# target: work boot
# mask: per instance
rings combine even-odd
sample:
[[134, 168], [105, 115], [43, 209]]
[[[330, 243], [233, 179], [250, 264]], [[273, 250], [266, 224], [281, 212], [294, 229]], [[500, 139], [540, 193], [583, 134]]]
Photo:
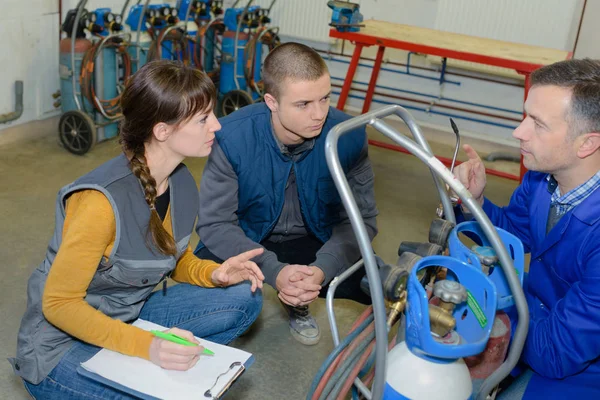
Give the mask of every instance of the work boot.
[[305, 345], [316, 345], [320, 339], [320, 330], [316, 320], [314, 318], [310, 313], [308, 306], [293, 307], [285, 304], [283, 304], [289, 315], [289, 325], [291, 334], [296, 340]]

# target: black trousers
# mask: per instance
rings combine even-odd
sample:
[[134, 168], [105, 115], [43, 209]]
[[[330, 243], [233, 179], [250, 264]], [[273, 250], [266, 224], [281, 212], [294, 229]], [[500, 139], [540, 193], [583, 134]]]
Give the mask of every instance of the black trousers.
[[[266, 249], [273, 252], [277, 255], [280, 262], [292, 264], [306, 265], [310, 265], [315, 261], [317, 251], [322, 247], [322, 243], [317, 239], [311, 236], [304, 237], [279, 243], [274, 243], [266, 240], [261, 243]], [[335, 298], [348, 299], [364, 304], [371, 304], [371, 298], [360, 289], [360, 281], [365, 275], [364, 267], [356, 271], [337, 288], [335, 294]], [[223, 261], [213, 254], [205, 247], [195, 254], [200, 258], [212, 260], [216, 262], [222, 263]], [[322, 287], [319, 297], [325, 298], [329, 285]]]

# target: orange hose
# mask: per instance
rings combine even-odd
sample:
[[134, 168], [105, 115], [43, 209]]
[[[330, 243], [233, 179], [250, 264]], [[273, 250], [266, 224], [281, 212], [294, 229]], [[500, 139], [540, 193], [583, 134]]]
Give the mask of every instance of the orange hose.
[[365, 338], [373, 331], [375, 326], [373, 321], [352, 341], [346, 349], [344, 349], [328, 369], [323, 376], [313, 395], [312, 399], [317, 400], [320, 396], [331, 376], [334, 372], [339, 364], [345, 361]]
[[[313, 395], [312, 400], [318, 400], [322, 391], [325, 387], [329, 379], [334, 372], [340, 362], [345, 350], [339, 354], [326, 371], [320, 381]], [[360, 324], [366, 320], [373, 311], [373, 307], [369, 305], [355, 321], [348, 332], [348, 334], [352, 333]]]
[[[205, 37], [208, 29], [214, 30], [215, 40], [217, 40], [218, 33], [223, 31], [225, 28], [224, 24], [220, 22], [216, 22], [211, 25], [207, 24], [203, 25], [198, 29], [196, 39], [196, 44], [200, 49], [204, 48], [206, 44], [205, 42], [206, 38]], [[199, 52], [195, 48], [192, 52], [195, 66], [199, 69], [206, 72], [203, 64], [201, 60]], [[214, 70], [208, 75], [215, 74]], [[196, 23], [200, 25], [198, 21]]]
[[[99, 41], [86, 51], [82, 60], [82, 64], [80, 76], [80, 83], [82, 93], [98, 112], [102, 109], [110, 116], [117, 116], [120, 112], [120, 94], [112, 99], [97, 99], [93, 80], [95, 68], [95, 62], [100, 46], [101, 41]], [[131, 74], [131, 61], [125, 45], [114, 41], [112, 42], [109, 41], [103, 46], [109, 48], [115, 48], [115, 51], [121, 56], [124, 70], [123, 77], [123, 82], [127, 82]]]
[[172, 52], [173, 56], [177, 54], [177, 45], [179, 45], [181, 50], [181, 58], [177, 60], [180, 61], [185, 65], [189, 65], [189, 55], [187, 37], [178, 28], [167, 31], [171, 26], [167, 26], [159, 31], [156, 38], [152, 42], [149, 50], [147, 56], [148, 61], [160, 60], [162, 57], [162, 43], [166, 40], [173, 43]]
[[[261, 33], [269, 29], [265, 26], [261, 26], [251, 36], [244, 50], [244, 60], [245, 62], [244, 75], [251, 89], [254, 90], [254, 84], [260, 88], [264, 85], [262, 80], [256, 82], [254, 78], [256, 63], [256, 46], [268, 45], [269, 52], [279, 45], [279, 37], [271, 32], [270, 31], [264, 34], [261, 39], [261, 43], [258, 43], [258, 39]], [[262, 95], [262, 92], [257, 94]]]
[[344, 400], [346, 395], [352, 386], [355, 379], [358, 375], [363, 366], [366, 362], [372, 351], [375, 344], [375, 338], [370, 343], [365, 351], [361, 356], [356, 364], [352, 370], [346, 381], [342, 387], [341, 391], [338, 396], [336, 400]]

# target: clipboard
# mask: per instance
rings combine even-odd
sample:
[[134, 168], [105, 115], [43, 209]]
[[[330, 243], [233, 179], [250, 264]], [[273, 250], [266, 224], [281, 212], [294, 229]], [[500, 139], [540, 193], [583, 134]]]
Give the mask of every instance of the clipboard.
[[[101, 350], [89, 360], [81, 364], [77, 369], [77, 373], [85, 377], [135, 397], [146, 400], [199, 398], [212, 399], [220, 399], [242, 373], [254, 363], [254, 357], [250, 353], [230, 347], [199, 339], [201, 343], [215, 352], [214, 356], [201, 357], [196, 366], [187, 371], [172, 371], [163, 369], [144, 359], [128, 356], [105, 349]], [[144, 320], [137, 320], [133, 324], [145, 330], [159, 329], [164, 331], [165, 328]], [[204, 397], [204, 392], [211, 388], [211, 398]], [[232, 362], [237, 362], [242, 364], [231, 369]], [[222, 376], [217, 380], [218, 375]]]

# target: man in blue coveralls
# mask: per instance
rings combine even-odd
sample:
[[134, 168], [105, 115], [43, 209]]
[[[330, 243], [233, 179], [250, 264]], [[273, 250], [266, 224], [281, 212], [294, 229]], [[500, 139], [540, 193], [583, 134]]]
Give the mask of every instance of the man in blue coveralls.
[[586, 59], [562, 61], [536, 70], [531, 76], [532, 87], [525, 104], [526, 117], [512, 135], [519, 140], [524, 165], [528, 171], [506, 207], [498, 207], [483, 197], [486, 180], [484, 165], [475, 151], [468, 145], [463, 146], [469, 161], [457, 166], [454, 173], [481, 205], [493, 224], [517, 236], [531, 255], [529, 271], [524, 287], [530, 315], [529, 331], [521, 359], [529, 368], [507, 390], [502, 398], [600, 398], [600, 189], [600, 61]]
[[[308, 305], [319, 296], [323, 296], [330, 281], [358, 260], [360, 253], [355, 237], [326, 163], [325, 142], [329, 130], [351, 116], [330, 107], [331, 82], [327, 66], [319, 54], [309, 47], [298, 43], [285, 43], [270, 52], [264, 62], [263, 75], [265, 87], [264, 101], [243, 108], [220, 120], [222, 128], [216, 135], [217, 140], [205, 167], [200, 185], [200, 207], [197, 230], [201, 240], [194, 254], [205, 259], [222, 260], [245, 249], [265, 248], [264, 253], [254, 259], [265, 276], [265, 282], [277, 290], [279, 298], [288, 311], [290, 331], [294, 338], [306, 345], [314, 345], [319, 341], [320, 331], [316, 321], [309, 312]], [[339, 139], [338, 155], [371, 239], [377, 234], [373, 173], [368, 156], [368, 146], [365, 128], [353, 130]], [[371, 298], [360, 291], [360, 281], [365, 272], [362, 268], [337, 288], [336, 296], [350, 299], [366, 304]]]

